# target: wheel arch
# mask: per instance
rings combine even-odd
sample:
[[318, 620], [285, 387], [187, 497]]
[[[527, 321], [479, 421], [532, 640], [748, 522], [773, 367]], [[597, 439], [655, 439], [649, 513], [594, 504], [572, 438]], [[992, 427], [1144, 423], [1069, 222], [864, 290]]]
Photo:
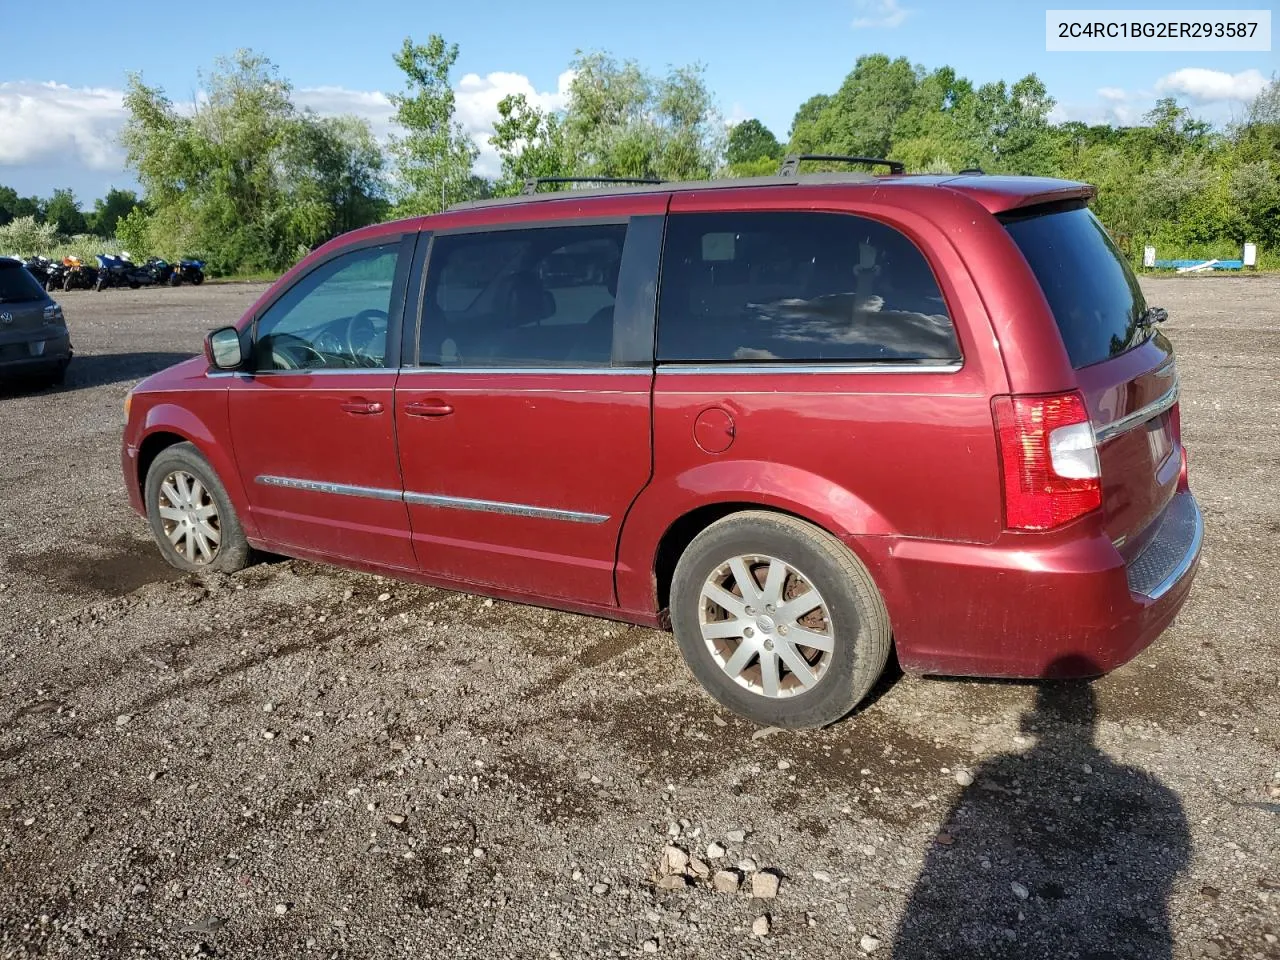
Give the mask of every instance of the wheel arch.
[[736, 463], [708, 464], [663, 483], [660, 489], [649, 487], [637, 502], [624, 527], [619, 552], [617, 590], [620, 607], [660, 615], [668, 606], [671, 578], [680, 555], [692, 540], [711, 524], [733, 513], [754, 510], [789, 516], [808, 523], [843, 541], [877, 581], [875, 558], [861, 548], [856, 538], [882, 536], [892, 532], [884, 518], [856, 495], [822, 477], [793, 468], [740, 461]]
[[204, 420], [189, 408], [170, 403], [160, 403], [147, 411], [138, 445], [137, 468], [133, 480], [144, 501], [146, 476], [151, 465], [164, 450], [180, 443], [190, 443], [207, 462], [224, 487], [246, 535], [252, 538], [258, 535], [232, 449], [222, 442]]

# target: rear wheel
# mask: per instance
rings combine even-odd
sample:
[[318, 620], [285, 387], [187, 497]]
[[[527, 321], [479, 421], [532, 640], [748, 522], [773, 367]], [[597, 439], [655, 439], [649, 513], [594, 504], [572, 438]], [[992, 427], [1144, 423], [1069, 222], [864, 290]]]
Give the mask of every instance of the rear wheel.
[[710, 526], [695, 538], [677, 564], [671, 590], [672, 626], [685, 660], [702, 685], [724, 706], [758, 723], [789, 728], [821, 727], [842, 717], [867, 695], [884, 668], [892, 636], [885, 605], [867, 570], [839, 540], [815, 526], [785, 515], [753, 511], [731, 515]]
[[148, 470], [144, 491], [147, 514], [153, 534], [165, 559], [176, 568], [191, 573], [217, 572], [230, 573], [244, 568], [249, 562], [251, 552], [229, 498], [215, 471], [192, 444], [180, 443], [165, 449], [155, 459]]

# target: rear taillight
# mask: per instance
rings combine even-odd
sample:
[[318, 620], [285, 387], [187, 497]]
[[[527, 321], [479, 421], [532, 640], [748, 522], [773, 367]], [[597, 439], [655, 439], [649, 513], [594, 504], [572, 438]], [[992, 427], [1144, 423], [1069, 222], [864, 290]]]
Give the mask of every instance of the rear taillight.
[[1056, 528], [1101, 507], [1101, 479], [1096, 443], [1087, 409], [1080, 394], [1073, 392], [1046, 396], [1003, 396], [994, 398], [992, 406], [1000, 452], [1003, 479], [1006, 527], [1017, 530], [1045, 530]]

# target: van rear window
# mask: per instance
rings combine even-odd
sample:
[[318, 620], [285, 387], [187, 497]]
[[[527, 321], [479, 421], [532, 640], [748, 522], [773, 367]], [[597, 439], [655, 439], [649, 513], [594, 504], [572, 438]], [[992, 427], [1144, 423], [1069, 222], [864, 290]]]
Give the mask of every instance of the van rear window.
[[1073, 367], [1077, 369], [1114, 357], [1146, 341], [1152, 329], [1141, 322], [1147, 307], [1136, 278], [1094, 214], [1084, 206], [1046, 212], [1002, 217], [1002, 221], [1038, 280], [1054, 316]]

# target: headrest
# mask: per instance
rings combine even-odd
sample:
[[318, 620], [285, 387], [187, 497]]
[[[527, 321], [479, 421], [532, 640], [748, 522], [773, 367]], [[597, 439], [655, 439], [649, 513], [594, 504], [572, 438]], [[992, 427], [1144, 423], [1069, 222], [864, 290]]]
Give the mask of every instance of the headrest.
[[545, 288], [536, 273], [530, 270], [523, 270], [512, 274], [503, 280], [494, 302], [495, 307], [502, 317], [503, 326], [520, 326], [542, 320], [554, 315], [556, 307], [554, 296]]

